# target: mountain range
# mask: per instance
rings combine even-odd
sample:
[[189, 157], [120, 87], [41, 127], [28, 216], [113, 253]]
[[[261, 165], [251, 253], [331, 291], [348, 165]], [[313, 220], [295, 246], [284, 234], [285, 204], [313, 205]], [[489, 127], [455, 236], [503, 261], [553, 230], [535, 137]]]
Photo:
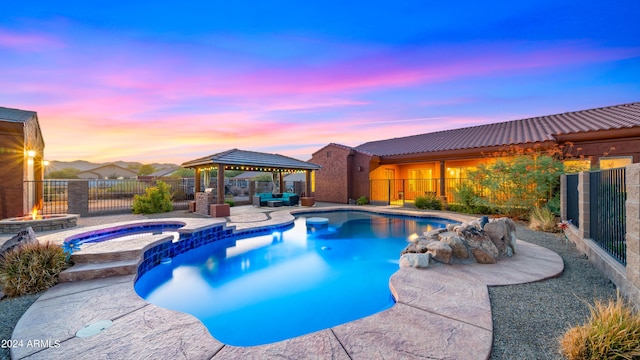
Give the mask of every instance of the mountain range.
[[[134, 168], [136, 169], [143, 165], [143, 163], [137, 162], [132, 162], [120, 161], [101, 163], [96, 163], [83, 160], [69, 161], [60, 161], [54, 160], [49, 162], [49, 164], [46, 168], [46, 173], [62, 170], [66, 168], [73, 168], [82, 171], [88, 170], [110, 164], [114, 164], [126, 168]], [[167, 169], [179, 168], [179, 165], [167, 163], [153, 163], [151, 164], [157, 171]]]

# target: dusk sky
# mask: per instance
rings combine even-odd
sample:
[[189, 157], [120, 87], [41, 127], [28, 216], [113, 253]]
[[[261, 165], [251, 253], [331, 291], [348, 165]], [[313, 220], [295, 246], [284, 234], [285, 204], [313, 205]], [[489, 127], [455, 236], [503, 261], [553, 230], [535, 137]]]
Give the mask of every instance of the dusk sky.
[[0, 106], [37, 111], [46, 144], [45, 157], [49, 160], [130, 161], [179, 163], [233, 148], [282, 154], [305, 160], [330, 142], [353, 146], [374, 140], [640, 101], [640, 0], [601, 1], [383, 1], [125, 1], [105, 1], [5, 1], [0, 12]]

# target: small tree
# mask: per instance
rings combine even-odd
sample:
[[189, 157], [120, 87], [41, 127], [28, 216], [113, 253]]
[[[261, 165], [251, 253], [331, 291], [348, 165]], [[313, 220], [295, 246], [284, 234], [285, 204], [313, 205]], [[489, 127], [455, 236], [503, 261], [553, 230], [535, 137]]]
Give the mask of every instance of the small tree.
[[147, 188], [144, 195], [135, 195], [133, 203], [133, 213], [137, 214], [142, 213], [147, 214], [173, 211], [172, 195], [168, 184], [162, 181], [158, 181], [156, 186]]
[[152, 174], [157, 171], [155, 167], [153, 165], [147, 164], [143, 164], [139, 169], [137, 174], [139, 175], [137, 176], [143, 176]]
[[481, 204], [493, 208], [497, 208], [503, 213], [516, 218], [527, 217], [531, 210], [544, 205], [554, 197], [554, 191], [558, 190], [560, 175], [564, 172], [562, 150], [557, 147], [546, 150], [536, 147], [525, 149], [518, 147], [512, 147], [494, 155], [502, 157], [490, 165], [482, 164], [475, 170], [469, 171], [470, 181], [479, 184], [486, 192], [487, 196], [474, 200]]

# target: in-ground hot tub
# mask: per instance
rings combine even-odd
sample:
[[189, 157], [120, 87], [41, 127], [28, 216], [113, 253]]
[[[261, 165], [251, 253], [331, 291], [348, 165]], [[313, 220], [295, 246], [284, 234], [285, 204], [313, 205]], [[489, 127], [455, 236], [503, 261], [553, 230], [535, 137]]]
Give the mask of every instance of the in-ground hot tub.
[[30, 215], [21, 217], [9, 218], [0, 220], [0, 234], [15, 234], [25, 227], [31, 227], [35, 232], [57, 230], [76, 226], [79, 215], [71, 214], [52, 214], [50, 215], [44, 215], [34, 218]]

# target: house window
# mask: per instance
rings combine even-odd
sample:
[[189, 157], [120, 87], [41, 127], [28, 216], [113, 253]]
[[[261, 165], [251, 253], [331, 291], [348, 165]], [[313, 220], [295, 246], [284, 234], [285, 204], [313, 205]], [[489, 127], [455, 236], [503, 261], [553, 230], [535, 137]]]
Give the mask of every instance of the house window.
[[632, 164], [633, 161], [632, 156], [623, 156], [619, 157], [604, 157], [599, 159], [599, 165], [600, 169], [609, 169], [623, 167]]
[[432, 179], [432, 169], [410, 169], [409, 172], [409, 176], [408, 183], [409, 191], [415, 192], [420, 194], [428, 192], [435, 192], [434, 179]]
[[329, 158], [332, 156], [332, 152], [331, 151], [327, 151], [326, 153], [326, 157]]

